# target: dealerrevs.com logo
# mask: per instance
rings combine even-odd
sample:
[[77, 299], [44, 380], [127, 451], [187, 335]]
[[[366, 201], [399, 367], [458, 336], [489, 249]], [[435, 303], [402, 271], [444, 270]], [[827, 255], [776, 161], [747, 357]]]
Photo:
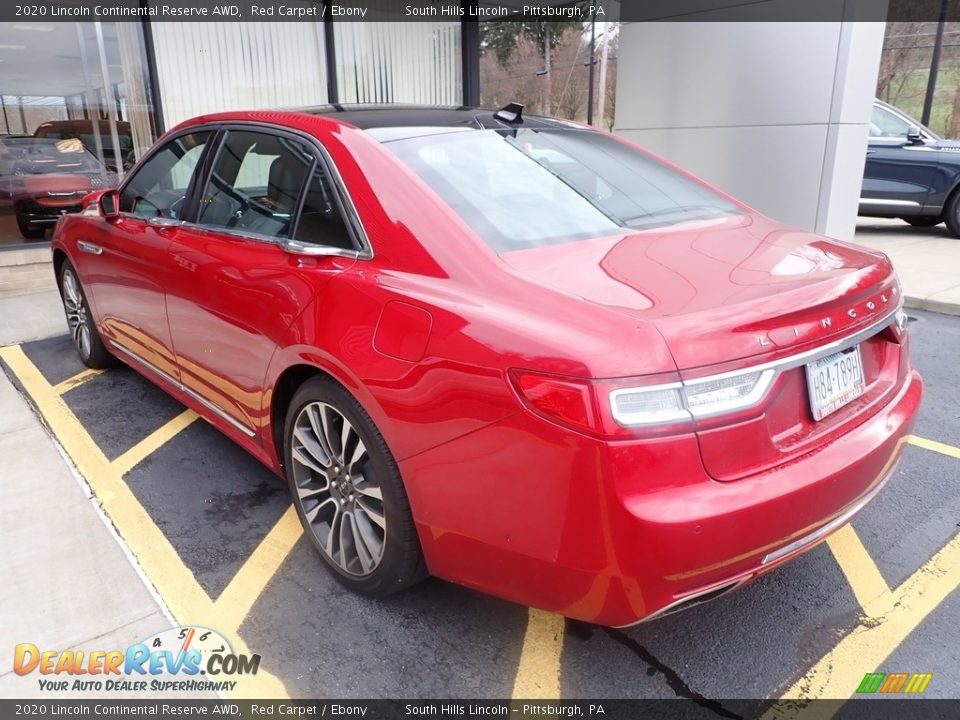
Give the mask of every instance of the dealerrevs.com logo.
[[261, 656], [235, 653], [227, 640], [215, 630], [199, 627], [175, 627], [152, 636], [123, 650], [42, 650], [32, 643], [16, 644], [14, 655], [14, 673], [23, 676], [38, 672], [39, 689], [50, 691], [164, 691], [168, 692], [233, 691], [238, 682], [229, 677], [258, 673]]

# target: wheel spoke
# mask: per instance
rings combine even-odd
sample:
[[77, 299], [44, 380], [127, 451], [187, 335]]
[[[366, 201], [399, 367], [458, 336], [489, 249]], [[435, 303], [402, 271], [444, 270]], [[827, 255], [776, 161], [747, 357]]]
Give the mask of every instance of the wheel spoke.
[[[311, 423], [319, 441], [332, 462], [338, 459], [331, 442], [331, 434], [332, 430], [330, 424], [326, 411], [329, 406], [323, 404], [311, 407]], [[317, 426], [317, 420], [319, 420], [319, 429]], [[317, 415], [317, 419], [314, 419], [313, 415]]]
[[315, 507], [310, 510], [305, 512], [304, 514], [308, 522], [312, 525], [316, 520], [321, 510], [326, 506], [332, 503], [335, 509], [334, 518], [331, 522], [331, 525], [336, 519], [336, 515], [339, 511], [336, 501], [332, 498], [328, 498], [325, 500], [318, 503]]
[[362, 537], [359, 529], [356, 515], [350, 515], [350, 524], [356, 553], [364, 572], [368, 572], [372, 569], [374, 564], [373, 559]]
[[385, 530], [386, 522], [382, 511], [373, 508], [371, 502], [358, 498], [357, 503], [357, 508], [363, 512], [369, 519]]
[[300, 499], [303, 500], [313, 498], [322, 493], [329, 493], [329, 482], [319, 487], [313, 486], [313, 483], [309, 483], [297, 486], [297, 492]]
[[345, 417], [342, 417], [342, 422], [340, 442], [340, 447], [341, 449], [340, 456], [346, 465], [347, 459], [347, 453], [349, 438], [354, 429], [352, 427]]
[[366, 449], [363, 442], [358, 435], [357, 438], [357, 444], [353, 452], [350, 460], [348, 466], [352, 473], [354, 467], [366, 454]]
[[357, 529], [361, 538], [357, 545], [362, 545], [369, 553], [374, 563], [378, 563], [382, 554], [383, 544], [383, 539], [379, 537], [377, 533], [363, 512], [354, 512], [354, 523]]
[[347, 521], [349, 520], [349, 516], [342, 512], [339, 528], [339, 565], [345, 570], [349, 571], [349, 562], [346, 553], [346, 548], [349, 542], [349, 535], [345, 541], [344, 535], [346, 528]]
[[304, 466], [317, 473], [327, 477], [327, 469], [322, 463], [318, 457], [317, 459], [303, 441], [299, 435], [299, 430], [295, 430], [295, 436], [301, 443], [301, 447], [294, 447], [292, 453], [294, 460]]
[[338, 504], [333, 518], [331, 521], [328, 535], [326, 540], [325, 547], [326, 552], [330, 558], [335, 560], [335, 553], [334, 542], [335, 536], [339, 540], [337, 536], [338, 532], [338, 528], [341, 523], [340, 520], [342, 515]]
[[[302, 429], [298, 427], [294, 429], [294, 438], [299, 441], [303, 450], [308, 454], [315, 464], [318, 464], [322, 467], [328, 467], [331, 463], [330, 458], [318, 442]], [[306, 462], [303, 464], [314, 467]], [[317, 471], [322, 472], [322, 470]]]
[[354, 483], [354, 489], [362, 495], [373, 498], [382, 502], [382, 493], [380, 487], [372, 483], [368, 482], [361, 477], [359, 481], [355, 480]]

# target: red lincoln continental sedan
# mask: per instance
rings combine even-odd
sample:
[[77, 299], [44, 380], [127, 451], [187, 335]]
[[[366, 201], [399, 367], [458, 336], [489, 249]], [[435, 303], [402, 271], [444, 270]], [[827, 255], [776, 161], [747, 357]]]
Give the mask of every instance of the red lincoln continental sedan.
[[559, 120], [525, 117], [515, 104], [503, 110], [361, 107], [226, 113], [190, 119], [164, 136], [118, 188], [88, 195], [82, 213], [59, 220], [53, 244], [56, 271], [72, 336], [85, 364], [101, 368], [117, 358], [163, 387], [287, 480], [304, 529], [326, 565], [349, 588], [378, 597], [402, 589], [429, 574], [597, 624], [623, 626], [719, 596], [813, 547], [876, 497], [891, 474], [920, 404], [923, 382], [910, 365], [908, 336], [897, 277], [884, 254], [782, 226], [617, 136]]

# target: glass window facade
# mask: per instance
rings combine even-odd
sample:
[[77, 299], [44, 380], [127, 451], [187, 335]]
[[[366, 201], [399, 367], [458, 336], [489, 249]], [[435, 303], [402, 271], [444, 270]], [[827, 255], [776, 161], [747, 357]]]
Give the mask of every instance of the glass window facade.
[[[49, 240], [51, 229], [61, 214], [78, 211], [83, 197], [92, 190], [116, 186], [162, 132], [193, 116], [227, 110], [314, 106], [329, 103], [407, 103], [459, 105], [463, 102], [461, 30], [460, 22], [333, 22], [329, 28], [321, 22], [134, 22], [40, 22], [0, 23], [0, 249]], [[327, 38], [333, 38], [332, 53], [326, 46]]]
[[0, 247], [45, 240], [60, 214], [79, 210], [83, 196], [94, 190], [115, 186], [156, 136], [157, 129], [150, 98], [143, 29], [140, 23], [113, 23], [27, 22], [0, 24], [0, 230]]

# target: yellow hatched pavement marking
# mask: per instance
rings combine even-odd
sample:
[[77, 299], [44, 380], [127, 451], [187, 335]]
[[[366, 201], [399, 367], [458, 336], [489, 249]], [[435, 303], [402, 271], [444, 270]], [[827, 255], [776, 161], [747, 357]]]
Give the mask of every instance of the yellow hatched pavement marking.
[[[0, 357], [16, 375], [35, 404], [54, 435], [93, 490], [104, 509], [160, 594], [177, 622], [183, 625], [206, 625], [216, 622], [216, 608], [169, 541], [124, 482], [117, 466], [110, 463], [62, 399], [18, 346], [0, 347]], [[237, 698], [288, 698], [289, 694], [280, 680], [262, 668], [257, 674], [240, 677], [234, 691], [230, 695]], [[237, 653], [250, 654], [250, 649], [239, 635], [233, 634], [233, 647]], [[262, 580], [264, 586], [270, 578], [265, 576]]]
[[102, 374], [104, 370], [90, 369], [88, 368], [53, 386], [52, 390], [56, 395], [61, 395], [91, 379]]
[[909, 443], [918, 447], [935, 452], [946, 455], [960, 460], [960, 448], [929, 439], [911, 435], [908, 439]]
[[565, 621], [563, 616], [531, 608], [512, 695], [513, 699], [560, 699], [560, 667], [565, 628]]
[[884, 595], [890, 594], [890, 590], [877, 565], [864, 546], [852, 525], [847, 524], [827, 539], [828, 545], [849, 583], [860, 606], [866, 610], [869, 603]]
[[238, 629], [265, 587], [267, 581], [275, 575], [279, 568], [303, 533], [295, 508], [291, 505], [232, 579], [214, 604], [217, 620], [225, 632], [234, 632]]
[[[960, 535], [956, 535], [937, 553], [898, 588], [867, 603], [865, 611], [869, 619], [858, 626], [846, 636], [783, 695], [783, 699], [848, 698], [854, 693], [865, 673], [874, 671], [920, 624], [934, 610], [960, 586]], [[778, 717], [782, 713], [792, 718], [805, 715], [821, 717], [824, 711], [812, 703], [798, 713], [796, 708], [776, 707], [768, 713], [768, 717]]]
[[142, 461], [199, 418], [192, 410], [185, 410], [176, 417], [169, 421], [122, 454], [111, 463], [116, 473], [122, 477]]

